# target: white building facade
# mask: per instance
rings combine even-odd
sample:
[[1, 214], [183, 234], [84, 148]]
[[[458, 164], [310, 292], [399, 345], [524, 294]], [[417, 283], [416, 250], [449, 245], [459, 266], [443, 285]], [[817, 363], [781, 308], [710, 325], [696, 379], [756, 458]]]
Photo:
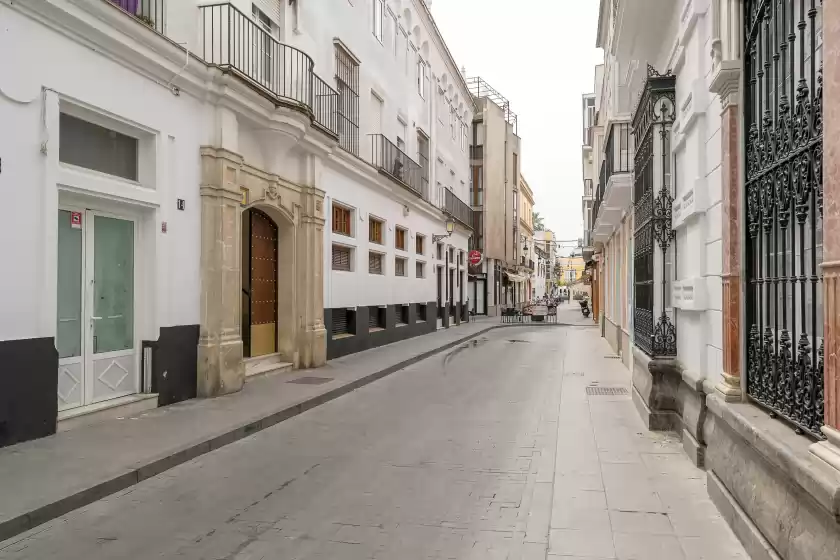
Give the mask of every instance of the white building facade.
[[460, 323], [466, 316], [466, 253], [471, 223], [468, 205], [468, 133], [475, 109], [465, 84], [422, 0], [397, 3], [372, 0], [318, 2], [246, 1], [204, 5], [196, 0], [35, 0], [23, 3], [1, 0], [0, 49], [21, 54], [7, 59], [0, 81], [0, 182], [12, 211], [2, 223], [4, 262], [16, 272], [0, 279], [0, 359], [4, 365], [0, 403], [0, 446], [40, 437], [95, 417], [114, 416], [199, 396], [212, 396], [240, 390], [248, 375], [290, 367], [317, 367], [330, 358]]

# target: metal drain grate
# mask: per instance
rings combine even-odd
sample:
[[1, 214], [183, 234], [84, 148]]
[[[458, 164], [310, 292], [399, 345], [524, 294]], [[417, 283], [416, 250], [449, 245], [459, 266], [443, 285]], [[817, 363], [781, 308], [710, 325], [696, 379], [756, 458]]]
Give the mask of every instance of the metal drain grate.
[[620, 356], [616, 355], [607, 355], [603, 357], [606, 359], [620, 359]]
[[287, 383], [301, 384], [312, 385], [317, 385], [327, 383], [333, 380], [333, 378], [316, 377], [307, 376], [287, 381]]
[[627, 389], [623, 387], [612, 387], [590, 386], [586, 386], [586, 394], [593, 396], [626, 396], [629, 394]]

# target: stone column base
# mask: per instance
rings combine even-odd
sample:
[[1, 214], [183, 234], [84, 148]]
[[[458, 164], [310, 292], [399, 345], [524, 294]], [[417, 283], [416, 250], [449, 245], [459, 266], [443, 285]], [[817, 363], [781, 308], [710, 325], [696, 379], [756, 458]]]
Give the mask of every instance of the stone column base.
[[741, 377], [730, 375], [722, 371], [721, 375], [723, 379], [715, 388], [718, 393], [720, 393], [726, 402], [737, 402], [742, 400], [742, 392], [740, 384], [740, 378]]
[[679, 413], [677, 396], [682, 379], [681, 372], [676, 360], [670, 359], [651, 358], [634, 346], [634, 366], [632, 374], [633, 393], [632, 398], [641, 417], [648, 429], [654, 431], [682, 431], [682, 423]]
[[245, 377], [245, 368], [243, 360], [243, 342], [237, 337], [229, 340], [213, 341], [199, 340], [198, 351], [198, 371], [197, 396], [202, 397], [213, 397], [236, 392], [243, 388]]
[[815, 455], [840, 472], [840, 431], [828, 426], [823, 426], [821, 430], [828, 440], [812, 444], [809, 449], [811, 453]]

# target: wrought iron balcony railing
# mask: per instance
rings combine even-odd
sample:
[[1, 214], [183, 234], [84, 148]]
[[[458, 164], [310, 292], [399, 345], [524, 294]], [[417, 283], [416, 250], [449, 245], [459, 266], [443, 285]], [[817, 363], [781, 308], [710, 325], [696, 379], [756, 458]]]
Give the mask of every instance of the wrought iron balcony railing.
[[338, 137], [338, 113], [337, 113], [339, 97], [337, 92], [316, 74], [313, 74], [313, 104], [312, 109], [315, 124], [334, 136]]
[[631, 127], [630, 123], [615, 123], [610, 129], [605, 148], [604, 161], [606, 165], [606, 174], [605, 179], [607, 182], [612, 175], [620, 173], [631, 173], [633, 170], [633, 158], [634, 150], [632, 140]]
[[472, 229], [473, 225], [473, 211], [471, 207], [460, 199], [454, 192], [447, 188], [443, 188], [443, 195], [441, 198], [441, 208], [443, 212], [458, 221], [463, 225]]
[[[314, 74], [312, 58], [302, 51], [278, 41], [255, 21], [229, 3], [220, 3], [209, 5], [199, 6], [203, 36], [202, 57], [206, 62], [236, 75], [253, 87], [270, 95], [274, 101], [303, 110], [324, 130], [337, 137], [336, 108], [338, 93]], [[163, 0], [139, 0], [143, 2]]]
[[137, 19], [150, 27], [160, 33], [164, 33], [165, 13], [165, 4], [166, 0], [110, 0], [110, 2], [118, 6]]
[[423, 192], [423, 182], [421, 166], [389, 140], [383, 134], [371, 134], [371, 164], [382, 173], [388, 176], [420, 198], [428, 199], [428, 192]]

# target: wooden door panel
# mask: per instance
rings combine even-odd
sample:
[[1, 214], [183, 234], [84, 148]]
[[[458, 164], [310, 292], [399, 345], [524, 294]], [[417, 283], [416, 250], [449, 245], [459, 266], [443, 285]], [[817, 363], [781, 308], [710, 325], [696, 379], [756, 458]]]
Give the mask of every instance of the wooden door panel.
[[268, 216], [258, 210], [251, 210], [251, 355], [256, 356], [276, 352], [277, 286], [278, 263], [277, 258], [277, 227]]

